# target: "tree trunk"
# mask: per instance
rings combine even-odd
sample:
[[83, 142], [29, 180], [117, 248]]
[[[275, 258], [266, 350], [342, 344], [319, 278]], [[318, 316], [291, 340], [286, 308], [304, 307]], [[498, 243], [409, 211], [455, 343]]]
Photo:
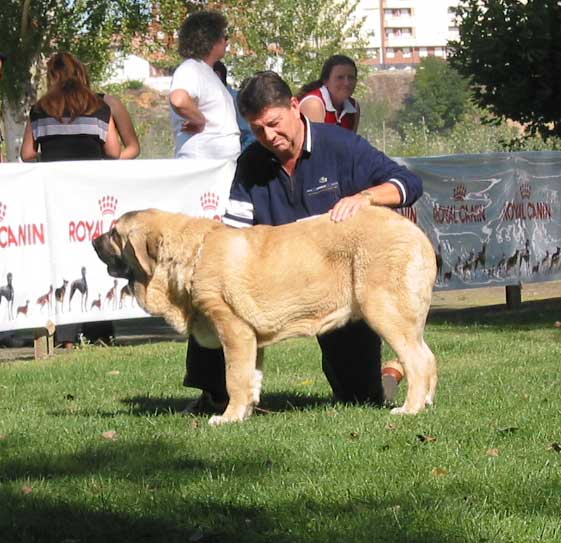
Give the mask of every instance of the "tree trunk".
[[8, 162], [15, 162], [19, 160], [21, 146], [24, 132], [25, 124], [28, 118], [31, 105], [35, 103], [37, 99], [37, 93], [36, 89], [39, 82], [30, 79], [25, 85], [26, 92], [24, 92], [22, 97], [15, 103], [5, 97], [2, 101], [2, 116], [4, 124], [4, 137], [6, 144], [6, 157]]
[[6, 144], [6, 158], [8, 162], [14, 162], [19, 160], [20, 151], [26, 118], [25, 112], [26, 110], [23, 104], [14, 105], [7, 100], [3, 100], [2, 115], [4, 122], [4, 136]]

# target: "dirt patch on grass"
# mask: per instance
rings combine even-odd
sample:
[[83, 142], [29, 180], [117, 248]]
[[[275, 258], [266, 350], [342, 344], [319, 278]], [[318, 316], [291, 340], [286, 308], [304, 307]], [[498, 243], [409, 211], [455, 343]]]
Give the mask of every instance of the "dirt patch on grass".
[[[439, 309], [450, 308], [448, 309], [485, 306], [506, 304], [506, 300], [505, 287], [502, 286], [498, 287], [482, 288], [446, 291], [441, 291], [433, 293], [432, 308]], [[561, 281], [550, 281], [539, 283], [531, 283], [522, 285], [522, 302], [536, 301], [557, 298], [561, 296]]]

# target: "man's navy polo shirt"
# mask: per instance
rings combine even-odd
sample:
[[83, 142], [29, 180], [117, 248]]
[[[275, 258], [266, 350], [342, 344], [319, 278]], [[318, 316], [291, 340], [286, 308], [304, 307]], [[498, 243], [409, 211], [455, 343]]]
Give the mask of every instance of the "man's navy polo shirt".
[[402, 206], [408, 206], [414, 203], [422, 193], [422, 183], [420, 178], [373, 147], [363, 138], [346, 129], [322, 123], [310, 123], [305, 117], [306, 133], [303, 152], [292, 177], [288, 175], [274, 154], [255, 141], [239, 158], [227, 208], [223, 220], [225, 224], [237, 227], [251, 226], [257, 224], [278, 225], [290, 223], [311, 216], [326, 213], [343, 197], [350, 196], [384, 182], [390, 182], [396, 185], [402, 196]]

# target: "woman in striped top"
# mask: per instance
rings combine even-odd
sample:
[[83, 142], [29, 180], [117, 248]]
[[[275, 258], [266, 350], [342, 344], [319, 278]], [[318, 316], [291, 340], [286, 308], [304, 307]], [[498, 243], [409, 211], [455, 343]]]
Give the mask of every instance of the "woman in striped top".
[[53, 55], [47, 63], [47, 82], [48, 90], [32, 108], [25, 130], [21, 151], [22, 161], [34, 161], [91, 160], [109, 158], [119, 158], [121, 150], [117, 132], [110, 108], [98, 94], [94, 93], [90, 86], [88, 74], [83, 64], [73, 55], [64, 52]]

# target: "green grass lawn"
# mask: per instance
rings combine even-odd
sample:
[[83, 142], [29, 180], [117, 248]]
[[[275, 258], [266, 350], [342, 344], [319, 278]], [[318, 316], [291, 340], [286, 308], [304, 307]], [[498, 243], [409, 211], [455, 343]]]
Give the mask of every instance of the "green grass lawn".
[[389, 410], [331, 404], [329, 389], [321, 370], [315, 340], [291, 341], [268, 349], [262, 411], [243, 424], [209, 427], [205, 417], [184, 417], [177, 413], [195, 392], [182, 388], [184, 345], [173, 342], [131, 347], [89, 348], [41, 362], [15, 362], [0, 365], [0, 542], [265, 542], [419, 542], [436, 543], [561, 541], [561, 337], [561, 331], [552, 324], [561, 317], [559, 300], [555, 304], [535, 305], [516, 313], [481, 311], [431, 315], [426, 338], [438, 358], [440, 379], [435, 408], [415, 417], [391, 417]]

